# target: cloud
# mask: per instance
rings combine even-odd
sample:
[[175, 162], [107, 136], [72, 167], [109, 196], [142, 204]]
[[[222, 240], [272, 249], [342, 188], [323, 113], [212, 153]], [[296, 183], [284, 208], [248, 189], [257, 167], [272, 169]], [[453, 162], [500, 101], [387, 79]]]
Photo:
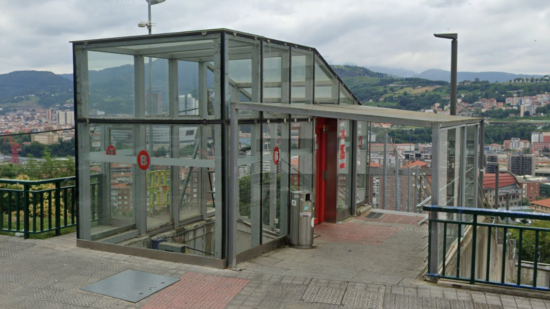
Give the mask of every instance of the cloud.
[[[545, 38], [550, 31], [550, 3], [544, 0], [400, 0], [372, 1], [342, 0], [337, 2], [326, 0], [308, 0], [216, 1], [212, 0], [194, 1], [169, 0], [152, 8], [155, 33], [217, 28], [228, 28], [315, 47], [331, 64], [350, 63], [364, 66], [375, 65], [404, 68], [420, 72], [429, 68], [450, 69], [450, 41], [432, 37], [435, 32], [455, 32], [459, 34], [459, 71], [482, 71], [495, 70], [513, 72], [546, 74], [550, 72], [550, 63], [546, 61], [545, 51], [550, 49], [550, 39]], [[67, 0], [28, 0], [4, 2], [0, 16], [0, 47], [1, 74], [16, 70], [52, 70], [57, 73], [72, 72], [72, 49], [69, 41], [99, 38], [129, 36], [146, 34], [146, 29], [136, 27], [138, 22], [147, 20], [147, 3], [143, 0], [117, 0], [95, 1]]]

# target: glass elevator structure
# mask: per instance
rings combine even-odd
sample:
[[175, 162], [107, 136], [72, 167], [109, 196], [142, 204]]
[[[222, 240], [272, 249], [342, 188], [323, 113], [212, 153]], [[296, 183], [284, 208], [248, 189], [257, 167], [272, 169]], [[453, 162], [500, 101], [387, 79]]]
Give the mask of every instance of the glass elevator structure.
[[[78, 246], [223, 268], [284, 244], [289, 233], [290, 191], [310, 191], [316, 212], [315, 224], [337, 222], [354, 215], [357, 207], [373, 201], [373, 177], [369, 177], [373, 138], [372, 132], [379, 122], [430, 128], [432, 134], [431, 177], [431, 204], [477, 207], [482, 129], [482, 120], [477, 118], [449, 116], [362, 106], [315, 48], [300, 45], [227, 29], [214, 29], [155, 35], [75, 41], [73, 45], [77, 150], [77, 166]], [[393, 163], [398, 170], [401, 161], [395, 159]]]

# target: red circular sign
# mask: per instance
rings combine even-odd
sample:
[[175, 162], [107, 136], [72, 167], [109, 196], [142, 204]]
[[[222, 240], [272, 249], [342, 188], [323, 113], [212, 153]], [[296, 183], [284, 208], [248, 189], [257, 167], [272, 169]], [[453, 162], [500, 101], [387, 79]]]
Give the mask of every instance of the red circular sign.
[[106, 152], [107, 155], [116, 155], [116, 148], [112, 145], [111, 145], [107, 147]]
[[143, 150], [141, 151], [140, 151], [137, 157], [137, 162], [140, 169], [145, 170], [149, 167], [150, 163], [150, 157], [147, 151]]
[[275, 165], [277, 165], [279, 161], [280, 157], [280, 152], [278, 147], [275, 147], [273, 151], [273, 161]]

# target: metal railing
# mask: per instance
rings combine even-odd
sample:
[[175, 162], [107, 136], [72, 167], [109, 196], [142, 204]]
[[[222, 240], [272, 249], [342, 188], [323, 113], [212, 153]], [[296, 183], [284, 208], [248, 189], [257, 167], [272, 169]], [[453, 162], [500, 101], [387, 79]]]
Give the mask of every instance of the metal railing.
[[[543, 279], [539, 267], [541, 257], [539, 252], [543, 237], [550, 235], [550, 228], [536, 227], [512, 224], [509, 219], [517, 219], [550, 221], [550, 214], [545, 214], [488, 209], [480, 209], [460, 207], [438, 206], [424, 206], [423, 210], [430, 213], [429, 226], [429, 237], [428, 270], [438, 269], [437, 273], [428, 273], [429, 278], [436, 279], [441, 278], [466, 281], [471, 284], [480, 283], [495, 285], [549, 291], [550, 271], [545, 271]], [[449, 236], [451, 230], [461, 231], [468, 226], [472, 228], [464, 233], [456, 233], [454, 238]], [[454, 214], [451, 219], [439, 219], [438, 213]], [[463, 219], [470, 216], [471, 221]], [[456, 230], [450, 227], [457, 226]], [[530, 257], [524, 258], [523, 254]], [[441, 234], [441, 224], [443, 229]], [[467, 250], [471, 252], [461, 252]]]
[[[60, 235], [63, 228], [77, 226], [77, 213], [75, 200], [76, 194], [75, 177], [58, 178], [34, 181], [24, 180], [0, 179], [0, 232], [22, 233], [25, 239], [29, 238], [29, 235], [55, 231], [55, 235]], [[93, 222], [98, 219], [98, 205], [102, 191], [101, 186], [101, 174], [95, 174], [90, 177], [94, 180], [91, 185], [92, 201], [91, 199]]]

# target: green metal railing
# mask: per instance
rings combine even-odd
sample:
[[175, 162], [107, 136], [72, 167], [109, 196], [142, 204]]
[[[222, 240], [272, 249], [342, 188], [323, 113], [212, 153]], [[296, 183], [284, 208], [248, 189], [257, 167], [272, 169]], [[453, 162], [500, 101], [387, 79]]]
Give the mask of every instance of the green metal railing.
[[[55, 231], [55, 235], [60, 235], [62, 228], [77, 226], [77, 213], [75, 200], [76, 194], [75, 177], [60, 178], [32, 181], [22, 180], [0, 179], [0, 231], [5, 232], [22, 233], [25, 239], [29, 238], [29, 235]], [[91, 189], [92, 221], [96, 221], [98, 217], [98, 208], [101, 197], [101, 174], [91, 175], [92, 180]]]
[[[465, 281], [471, 284], [480, 283], [504, 286], [549, 291], [550, 287], [537, 284], [537, 278], [539, 278], [539, 263], [539, 247], [543, 236], [550, 235], [550, 228], [545, 228], [511, 224], [508, 219], [522, 219], [550, 221], [550, 214], [545, 214], [488, 209], [480, 209], [461, 207], [437, 206], [424, 206], [423, 210], [430, 213], [429, 224], [429, 243], [428, 270], [438, 269], [438, 272], [427, 273], [430, 278], [442, 278]], [[467, 260], [463, 258], [461, 264], [461, 254], [464, 249], [460, 238], [465, 239], [467, 233], [462, 234], [463, 227], [471, 226], [468, 237], [471, 236], [471, 249], [469, 265], [465, 265]], [[532, 268], [531, 282], [526, 283], [522, 282], [522, 268], [528, 265]], [[534, 253], [532, 260], [522, 260], [522, 251], [532, 249]], [[450, 219], [439, 219], [438, 213], [457, 214]], [[499, 269], [491, 268], [491, 262], [498, 261], [499, 253], [501, 261]], [[510, 231], [517, 233], [516, 246], [512, 247], [511, 235]], [[470, 268], [469, 274], [461, 276], [461, 266]], [[485, 241], [478, 236], [482, 229], [487, 229]], [[526, 233], [534, 234], [534, 241], [525, 241]], [[483, 261], [478, 260], [478, 250], [485, 250]], [[449, 231], [456, 225], [455, 237], [449, 237]], [[470, 215], [471, 221], [465, 220], [462, 215]], [[501, 249], [492, 245], [492, 241], [496, 241], [493, 245], [502, 245]], [[479, 219], [489, 219], [488, 222], [480, 222]], [[449, 270], [447, 264], [451, 264], [454, 269]], [[456, 265], [452, 265], [451, 261], [456, 262]], [[454, 250], [448, 250], [450, 245]], [[443, 224], [442, 235], [440, 228]], [[496, 250], [491, 250], [493, 246]], [[480, 270], [484, 270], [482, 274]]]

